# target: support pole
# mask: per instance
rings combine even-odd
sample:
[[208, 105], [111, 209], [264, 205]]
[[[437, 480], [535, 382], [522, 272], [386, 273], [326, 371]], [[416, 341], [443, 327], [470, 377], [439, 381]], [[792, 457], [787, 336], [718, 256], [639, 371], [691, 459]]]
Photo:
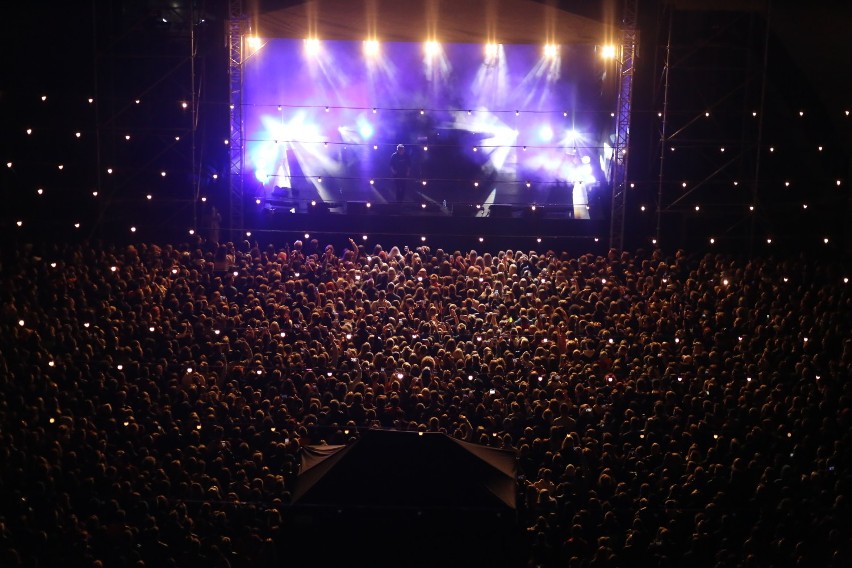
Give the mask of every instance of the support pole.
[[638, 0], [625, 0], [621, 34], [621, 47], [619, 61], [619, 73], [620, 77], [617, 110], [616, 134], [613, 152], [612, 194], [609, 248], [619, 251], [623, 249], [627, 185], [627, 174], [631, 102], [635, 59], [639, 34], [636, 21], [637, 17]]
[[771, 0], [767, 6], [763, 61], [762, 78], [758, 120], [758, 126], [755, 155], [755, 167], [752, 185], [752, 205], [755, 209], [751, 216], [751, 222], [749, 234], [749, 257], [753, 254], [755, 241], [756, 219], [759, 195], [759, 187], [762, 147], [766, 92], [768, 65], [770, 30]]
[[229, 229], [233, 241], [243, 232], [244, 226], [244, 181], [244, 132], [242, 99], [243, 79], [243, 47], [246, 18], [243, 12], [242, 0], [230, 0], [228, 28], [229, 68], [229, 92], [230, 114], [229, 149], [230, 158], [229, 179]]
[[669, 8], [669, 17], [668, 34], [666, 48], [666, 54], [664, 68], [664, 77], [663, 104], [661, 126], [658, 183], [656, 205], [656, 225], [655, 236], [658, 243], [661, 243], [661, 222], [663, 203], [664, 172], [666, 149], [668, 141], [667, 134], [668, 101], [669, 89], [670, 84], [669, 80], [672, 34], [673, 8]]

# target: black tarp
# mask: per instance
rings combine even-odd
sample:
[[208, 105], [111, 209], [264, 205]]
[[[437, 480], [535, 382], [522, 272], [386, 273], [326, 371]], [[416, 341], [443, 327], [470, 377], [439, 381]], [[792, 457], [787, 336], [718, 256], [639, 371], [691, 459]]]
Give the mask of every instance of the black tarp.
[[375, 430], [363, 431], [355, 442], [339, 446], [311, 446], [302, 449], [300, 473], [294, 486], [292, 504], [286, 511], [284, 541], [292, 543], [286, 550], [293, 565], [330, 566], [474, 566], [511, 567], [523, 565], [525, 541], [523, 531], [518, 527], [515, 509], [516, 461], [513, 452], [463, 442], [442, 434]]
[[300, 471], [293, 494], [293, 503], [355, 507], [508, 509], [515, 509], [515, 457], [513, 452], [464, 442], [439, 433], [369, 430], [364, 432], [352, 444], [341, 446], [309, 446], [302, 450]]

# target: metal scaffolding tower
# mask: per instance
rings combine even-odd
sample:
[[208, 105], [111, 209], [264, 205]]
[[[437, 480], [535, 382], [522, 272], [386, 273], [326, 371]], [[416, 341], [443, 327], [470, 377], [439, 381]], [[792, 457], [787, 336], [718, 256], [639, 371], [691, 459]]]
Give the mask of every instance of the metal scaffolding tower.
[[615, 142], [613, 152], [612, 194], [609, 248], [622, 251], [624, 238], [627, 185], [628, 156], [630, 123], [630, 114], [633, 90], [634, 63], [636, 54], [639, 32], [637, 28], [637, 20], [638, 0], [625, 0], [622, 18], [621, 41], [619, 63], [619, 85]]
[[230, 125], [229, 136], [229, 198], [228, 229], [233, 237], [241, 233], [244, 227], [243, 190], [243, 176], [244, 156], [242, 91], [243, 85], [242, 67], [243, 59], [243, 43], [247, 20], [243, 12], [242, 0], [230, 0], [228, 27]]

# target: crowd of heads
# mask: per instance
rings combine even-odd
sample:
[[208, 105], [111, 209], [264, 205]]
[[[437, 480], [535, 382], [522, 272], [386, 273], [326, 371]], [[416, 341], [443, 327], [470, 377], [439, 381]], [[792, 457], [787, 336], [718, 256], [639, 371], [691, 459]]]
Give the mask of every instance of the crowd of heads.
[[303, 445], [350, 443], [365, 428], [431, 431], [517, 453], [519, 523], [524, 532], [529, 566], [843, 566], [850, 555], [849, 448], [852, 298], [841, 265], [654, 251], [597, 255], [507, 250], [489, 253], [359, 246], [352, 240], [342, 251], [315, 241], [263, 246], [249, 242], [222, 244], [200, 242], [178, 245], [55, 245], [14, 249], [3, 259], [0, 331], [0, 561], [3, 566], [275, 566], [287, 561], [286, 519]]

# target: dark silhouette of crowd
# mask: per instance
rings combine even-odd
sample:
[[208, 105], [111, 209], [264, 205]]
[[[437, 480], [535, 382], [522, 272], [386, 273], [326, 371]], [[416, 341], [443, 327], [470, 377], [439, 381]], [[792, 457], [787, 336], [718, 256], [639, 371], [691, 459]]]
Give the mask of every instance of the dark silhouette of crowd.
[[289, 542], [284, 524], [302, 445], [346, 443], [365, 427], [442, 432], [467, 441], [514, 450], [518, 457], [519, 520], [526, 535], [528, 566], [847, 566], [852, 553], [849, 494], [852, 296], [840, 264], [649, 251], [597, 255], [507, 250], [485, 254], [349, 244], [341, 251], [313, 240], [280, 247], [255, 243], [109, 246], [67, 244], [9, 249], [3, 263], [0, 350], [0, 566], [256, 567], [286, 565]]

